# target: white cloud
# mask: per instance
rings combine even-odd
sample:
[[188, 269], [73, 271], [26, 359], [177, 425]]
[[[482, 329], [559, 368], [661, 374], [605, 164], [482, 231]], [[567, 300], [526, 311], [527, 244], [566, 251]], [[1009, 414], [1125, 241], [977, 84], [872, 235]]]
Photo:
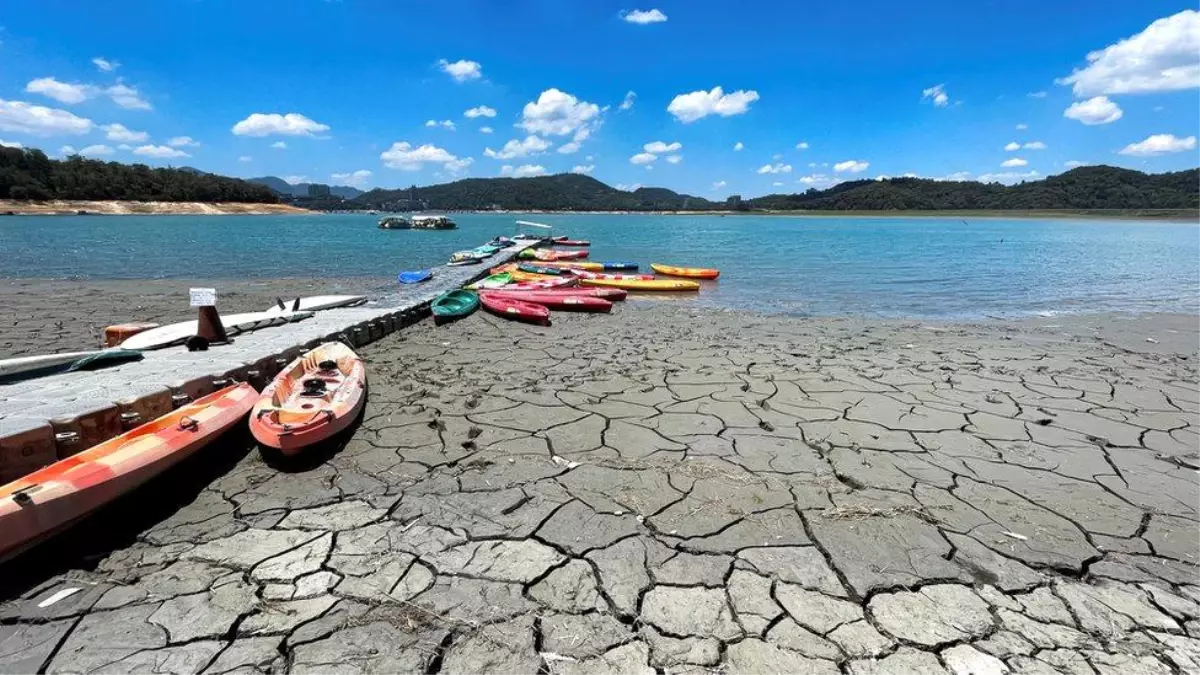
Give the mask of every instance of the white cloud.
[[95, 88], [89, 85], [64, 83], [59, 81], [52, 77], [45, 77], [31, 80], [25, 87], [25, 92], [39, 94], [63, 103], [70, 104], [80, 103], [92, 97], [95, 92]]
[[239, 162], [246, 163], [253, 161], [253, 158], [250, 156], [239, 156], [238, 159]]
[[736, 152], [738, 151], [742, 151], [745, 147], [743, 143], [739, 141], [733, 146], [733, 150]]
[[173, 147], [195, 147], [201, 145], [189, 136], [178, 136], [170, 138], [167, 144]]
[[1021, 148], [1021, 144], [1014, 141], [1009, 143], [1004, 146], [1004, 150], [1010, 152], [1019, 150]]
[[592, 128], [599, 120], [600, 108], [595, 104], [579, 100], [575, 96], [554, 88], [542, 91], [536, 102], [530, 102], [525, 105], [522, 112], [522, 121], [516, 125], [532, 134], [539, 134], [557, 136], [576, 134], [574, 140], [581, 141], [588, 137]]
[[464, 114], [465, 117], [470, 118], [476, 118], [481, 117], [492, 118], [497, 115], [497, 111], [494, 109], [485, 105], [481, 105], [467, 110]]
[[120, 142], [133, 143], [141, 143], [146, 142], [149, 138], [149, 134], [144, 131], [137, 131], [131, 130], [119, 123], [115, 123], [102, 126], [108, 140]]
[[621, 13], [621, 18], [627, 22], [642, 25], [665, 22], [669, 19], [664, 13], [657, 9], [643, 10], [635, 10], [637, 9]]
[[505, 165], [501, 167], [501, 175], [510, 176], [516, 178], [539, 176], [546, 175], [546, 170], [544, 166], [538, 165], [525, 164], [514, 168], [512, 165]]
[[1153, 22], [1141, 32], [1104, 48], [1087, 54], [1088, 65], [1057, 81], [1058, 85], [1071, 85], [1075, 95], [1081, 97], [1103, 94], [1132, 94], [1180, 90], [1200, 87], [1200, 12], [1190, 9]]
[[580, 149], [581, 145], [579, 142], [574, 141], [561, 145], [556, 151], [561, 154], [571, 154], [576, 152]]
[[484, 155], [494, 159], [510, 159], [538, 154], [544, 152], [551, 146], [551, 142], [534, 135], [530, 135], [523, 140], [513, 139], [507, 142], [499, 152], [495, 151], [490, 148], [485, 148]]
[[969, 179], [971, 175], [970, 172], [962, 171], [949, 174], [939, 179], [934, 179], [937, 180], [952, 181], [956, 182], [965, 181]]
[[784, 185], [784, 183], [782, 182], [776, 181], [772, 183], [773, 188], [774, 187], [780, 187]]
[[488, 134], [492, 134], [494, 130], [489, 126], [484, 126], [479, 129], [480, 133]]
[[866, 161], [856, 160], [848, 160], [834, 164], [833, 168], [835, 172], [845, 172], [858, 173], [864, 171], [869, 168], [870, 164]]
[[95, 144], [85, 147], [79, 151], [79, 154], [87, 156], [105, 156], [114, 154], [115, 151], [109, 146], [101, 144]]
[[773, 160], [781, 160], [784, 156], [780, 153], [775, 153], [772, 157]]
[[160, 145], [145, 145], [137, 147], [133, 150], [133, 154], [161, 159], [166, 159], [188, 157], [192, 156], [188, 153], [168, 146]]
[[757, 174], [768, 174], [791, 173], [793, 169], [792, 165], [780, 163], [768, 164], [764, 165], [757, 170]]
[[594, 170], [595, 166], [593, 163], [588, 165], [577, 165], [572, 168], [570, 172], [574, 174], [591, 174]]
[[657, 155], [647, 152], [643, 152], [630, 156], [629, 162], [635, 165], [648, 165], [652, 163], [657, 159]]
[[117, 150], [128, 151], [132, 150], [132, 146], [128, 144], [124, 143], [122, 143], [117, 146]]
[[64, 156], [68, 156], [77, 154], [76, 150], [73, 146], [69, 145], [65, 145], [59, 148], [59, 154]]
[[67, 111], [39, 106], [20, 101], [9, 101], [0, 99], [0, 131], [5, 131], [43, 136], [74, 134], [84, 134], [93, 130], [94, 124], [90, 119], [79, 117]]
[[457, 158], [448, 162], [443, 166], [444, 170], [453, 175], [458, 173], [464, 170], [474, 162], [474, 158], [469, 157]]
[[1028, 129], [1028, 125], [1024, 123], [1020, 123], [1015, 126], [1016, 130], [1023, 131], [1021, 130], [1026, 130]]
[[1044, 142], [1038, 141], [1033, 141], [1031, 142], [1024, 143], [1022, 147], [1029, 150], [1043, 150], [1047, 148], [1047, 146]]
[[0, 139], [0, 147], [13, 148], [19, 149], [24, 148], [22, 144], [18, 142]]
[[643, 148], [647, 153], [658, 154], [664, 154], [677, 152], [683, 148], [682, 144], [678, 142], [673, 142], [669, 144], [661, 141], [654, 141], [644, 145]]
[[123, 84], [117, 84], [106, 89], [105, 92], [111, 99], [115, 103], [119, 106], [126, 109], [145, 110], [149, 110], [153, 107], [141, 97], [137, 89]]
[[1037, 99], [1046, 98], [1048, 94], [1046, 91], [1034, 91], [1036, 92], [1031, 92], [1027, 94], [1028, 97]]
[[930, 99], [935, 107], [946, 107], [949, 103], [949, 97], [945, 90], [945, 84], [937, 84], [932, 87], [924, 89], [922, 93], [922, 101]]
[[273, 149], [282, 150], [286, 150], [288, 147], [287, 143], [281, 140], [273, 143], [269, 146]]
[[755, 91], [740, 90], [725, 94], [722, 87], [718, 86], [707, 92], [702, 90], [675, 96], [666, 110], [682, 123], [690, 123], [711, 115], [726, 117], [743, 114], [749, 110], [750, 104], [759, 99], [759, 94]]
[[1028, 161], [1024, 159], [1020, 158], [1011, 158], [1002, 162], [1001, 166], [1006, 168], [1023, 167], [1028, 165]]
[[716, 191], [721, 189], [727, 186], [727, 182], [723, 180], [718, 180], [713, 183], [711, 187], [711, 191]]
[[331, 180], [340, 184], [356, 187], [364, 187], [373, 174], [370, 170], [362, 169], [351, 172], [331, 174]]
[[449, 75], [457, 82], [464, 82], [481, 78], [482, 77], [481, 66], [478, 62], [467, 60], [461, 60], [454, 62], [450, 62], [445, 59], [441, 59], [437, 63], [438, 68], [443, 72]]
[[795, 147], [796, 149], [801, 150], [805, 150], [809, 149], [809, 144], [805, 141], [800, 141]]
[[666, 157], [666, 161], [671, 164], [677, 164], [683, 161], [683, 157], [680, 155], [671, 155]]
[[386, 167], [408, 171], [416, 171], [422, 169], [425, 164], [440, 164], [448, 171], [455, 171], [465, 167], [469, 162], [470, 158], [460, 159], [446, 150], [430, 144], [426, 144], [415, 148], [407, 142], [394, 142], [390, 148], [379, 155]]
[[276, 113], [254, 113], [232, 126], [232, 133], [241, 136], [262, 137], [272, 135], [312, 136], [330, 130], [329, 126], [315, 121], [299, 113], [280, 114]]
[[92, 63], [101, 71], [106, 72], [111, 72], [117, 69], [120, 65], [120, 63], [115, 61], [109, 60], [102, 57], [96, 57], [92, 59]]
[[294, 185], [302, 183], [308, 182], [308, 177], [304, 175], [288, 175], [281, 178], [288, 183]]
[[1139, 142], [1130, 144], [1121, 150], [1118, 154], [1137, 156], [1152, 156], [1194, 150], [1197, 144], [1196, 136], [1189, 136], [1185, 138], [1180, 138], [1170, 134], [1154, 134]]
[[430, 119], [426, 121], [424, 126], [431, 128], [441, 127], [452, 131], [456, 129], [456, 126], [454, 122], [450, 120], [443, 120], [439, 121]]
[[828, 176], [824, 174], [813, 174], [800, 177], [796, 182], [810, 188], [828, 188], [842, 181], [838, 178]]
[[1024, 173], [1016, 172], [1007, 172], [991, 173], [980, 175], [977, 180], [984, 183], [1014, 183], [1020, 181], [1037, 179], [1040, 175], [1035, 169]]
[[1077, 120], [1086, 125], [1097, 125], [1115, 122], [1123, 116], [1123, 112], [1120, 107], [1105, 96], [1097, 96], [1087, 100], [1073, 103], [1062, 113], [1064, 117]]
[[1064, 166], [1068, 168], [1075, 168], [1088, 165], [1088, 163], [1083, 161], [1075, 160], [1069, 160], [1064, 162]]
[[618, 184], [613, 187], [619, 190], [632, 192], [638, 190], [643, 186], [639, 183], [635, 183], [630, 185], [622, 184]]
[[637, 96], [634, 91], [630, 90], [626, 94], [622, 102], [619, 106], [619, 110], [628, 110], [633, 108], [635, 104]]

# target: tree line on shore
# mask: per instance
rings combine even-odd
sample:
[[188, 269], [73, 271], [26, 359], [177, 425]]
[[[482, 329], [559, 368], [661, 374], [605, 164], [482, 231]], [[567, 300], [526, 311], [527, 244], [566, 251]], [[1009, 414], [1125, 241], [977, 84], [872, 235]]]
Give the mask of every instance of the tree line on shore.
[[[818, 211], [997, 210], [1193, 210], [1200, 208], [1200, 169], [1154, 174], [1107, 166], [1079, 167], [1058, 175], [1014, 185], [915, 178], [866, 179], [842, 183], [823, 190], [811, 189], [801, 193], [768, 195], [744, 200], [735, 197], [714, 201], [661, 188], [641, 187], [627, 192], [585, 175], [563, 174], [525, 178], [471, 178], [421, 188], [375, 189], [336, 204], [339, 209], [406, 209], [414, 203], [435, 210], [661, 211], [672, 210]], [[140, 164], [128, 165], [73, 156], [62, 160], [49, 159], [41, 150], [0, 147], [0, 198], [19, 200], [113, 200], [278, 203], [280, 195], [267, 186], [185, 168], [152, 168]]]
[[186, 168], [153, 168], [140, 164], [129, 165], [82, 158], [77, 155], [61, 160], [50, 159], [41, 150], [0, 147], [0, 199], [45, 201], [49, 200], [210, 202], [279, 203], [278, 197], [267, 187]]

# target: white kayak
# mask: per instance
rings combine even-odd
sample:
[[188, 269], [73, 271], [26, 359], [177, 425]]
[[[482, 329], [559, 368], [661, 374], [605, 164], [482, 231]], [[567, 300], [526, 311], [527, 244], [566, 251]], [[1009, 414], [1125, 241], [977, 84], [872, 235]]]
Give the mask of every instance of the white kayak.
[[[197, 333], [198, 321], [192, 320], [163, 326], [133, 335], [120, 344], [121, 348], [142, 350], [163, 348], [182, 343]], [[230, 315], [221, 317], [222, 324], [228, 333], [234, 334], [302, 320], [311, 317], [313, 313], [309, 311], [291, 312], [279, 311], [275, 312], [256, 312]]]
[[117, 364], [125, 361], [141, 359], [140, 354], [123, 348], [108, 348], [106, 349], [19, 357], [0, 360], [0, 380], [6, 380], [20, 374], [22, 379], [36, 375], [62, 371], [85, 359], [92, 362], [92, 367]]
[[349, 307], [363, 304], [367, 302], [367, 296], [357, 295], [328, 295], [324, 296], [314, 296], [298, 298], [300, 306], [296, 307], [296, 299], [285, 300], [283, 307], [276, 305], [264, 310], [265, 313], [277, 314], [294, 311], [318, 311], [343, 307]]

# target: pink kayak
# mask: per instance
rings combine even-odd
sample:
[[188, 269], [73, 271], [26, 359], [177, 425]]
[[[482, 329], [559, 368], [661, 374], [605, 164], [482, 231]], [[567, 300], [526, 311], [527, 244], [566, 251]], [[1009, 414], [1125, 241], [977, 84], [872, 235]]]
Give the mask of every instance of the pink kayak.
[[554, 289], [577, 285], [579, 280], [574, 277], [561, 277], [536, 281], [529, 281], [514, 283], [506, 285], [502, 288], [509, 290], [539, 290]]
[[625, 289], [598, 287], [560, 287], [545, 289], [521, 289], [511, 284], [491, 290], [498, 293], [515, 292], [521, 293], [526, 292], [534, 292], [550, 294], [594, 297], [612, 301], [624, 301], [629, 293]]
[[479, 292], [479, 298], [484, 309], [498, 316], [513, 320], [535, 323], [547, 323], [550, 315], [549, 309], [543, 305], [525, 301], [506, 295], [494, 294], [487, 291]]
[[572, 270], [576, 277], [587, 279], [618, 280], [654, 280], [656, 276], [647, 274], [600, 273], [583, 270]]
[[597, 312], [610, 312], [613, 304], [608, 300], [587, 295], [545, 291], [492, 291], [487, 294], [497, 299], [501, 298], [510, 300], [536, 304], [555, 310]]

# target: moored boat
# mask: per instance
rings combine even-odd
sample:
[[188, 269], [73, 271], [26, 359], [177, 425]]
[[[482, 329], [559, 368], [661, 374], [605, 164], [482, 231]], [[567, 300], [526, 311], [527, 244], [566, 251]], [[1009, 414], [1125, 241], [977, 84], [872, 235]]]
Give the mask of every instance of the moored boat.
[[658, 263], [651, 263], [651, 267], [656, 273], [668, 276], [699, 279], [709, 280], [718, 279], [720, 272], [716, 269], [672, 266]]
[[82, 452], [59, 461], [0, 487], [0, 559], [6, 558], [58, 531], [73, 522], [134, 489], [201, 449], [245, 417], [259, 395], [250, 384], [242, 383], [222, 389]]
[[601, 286], [618, 288], [634, 291], [678, 292], [699, 291], [700, 283], [694, 281], [661, 279], [643, 280], [595, 279], [581, 279], [580, 284], [587, 286]]
[[328, 342], [320, 345], [294, 360], [265, 388], [252, 410], [250, 424], [252, 434], [262, 445], [279, 450], [285, 455], [294, 455], [306, 448], [331, 438], [347, 428], [358, 416], [366, 401], [366, 370], [362, 360], [347, 346], [339, 342]]

